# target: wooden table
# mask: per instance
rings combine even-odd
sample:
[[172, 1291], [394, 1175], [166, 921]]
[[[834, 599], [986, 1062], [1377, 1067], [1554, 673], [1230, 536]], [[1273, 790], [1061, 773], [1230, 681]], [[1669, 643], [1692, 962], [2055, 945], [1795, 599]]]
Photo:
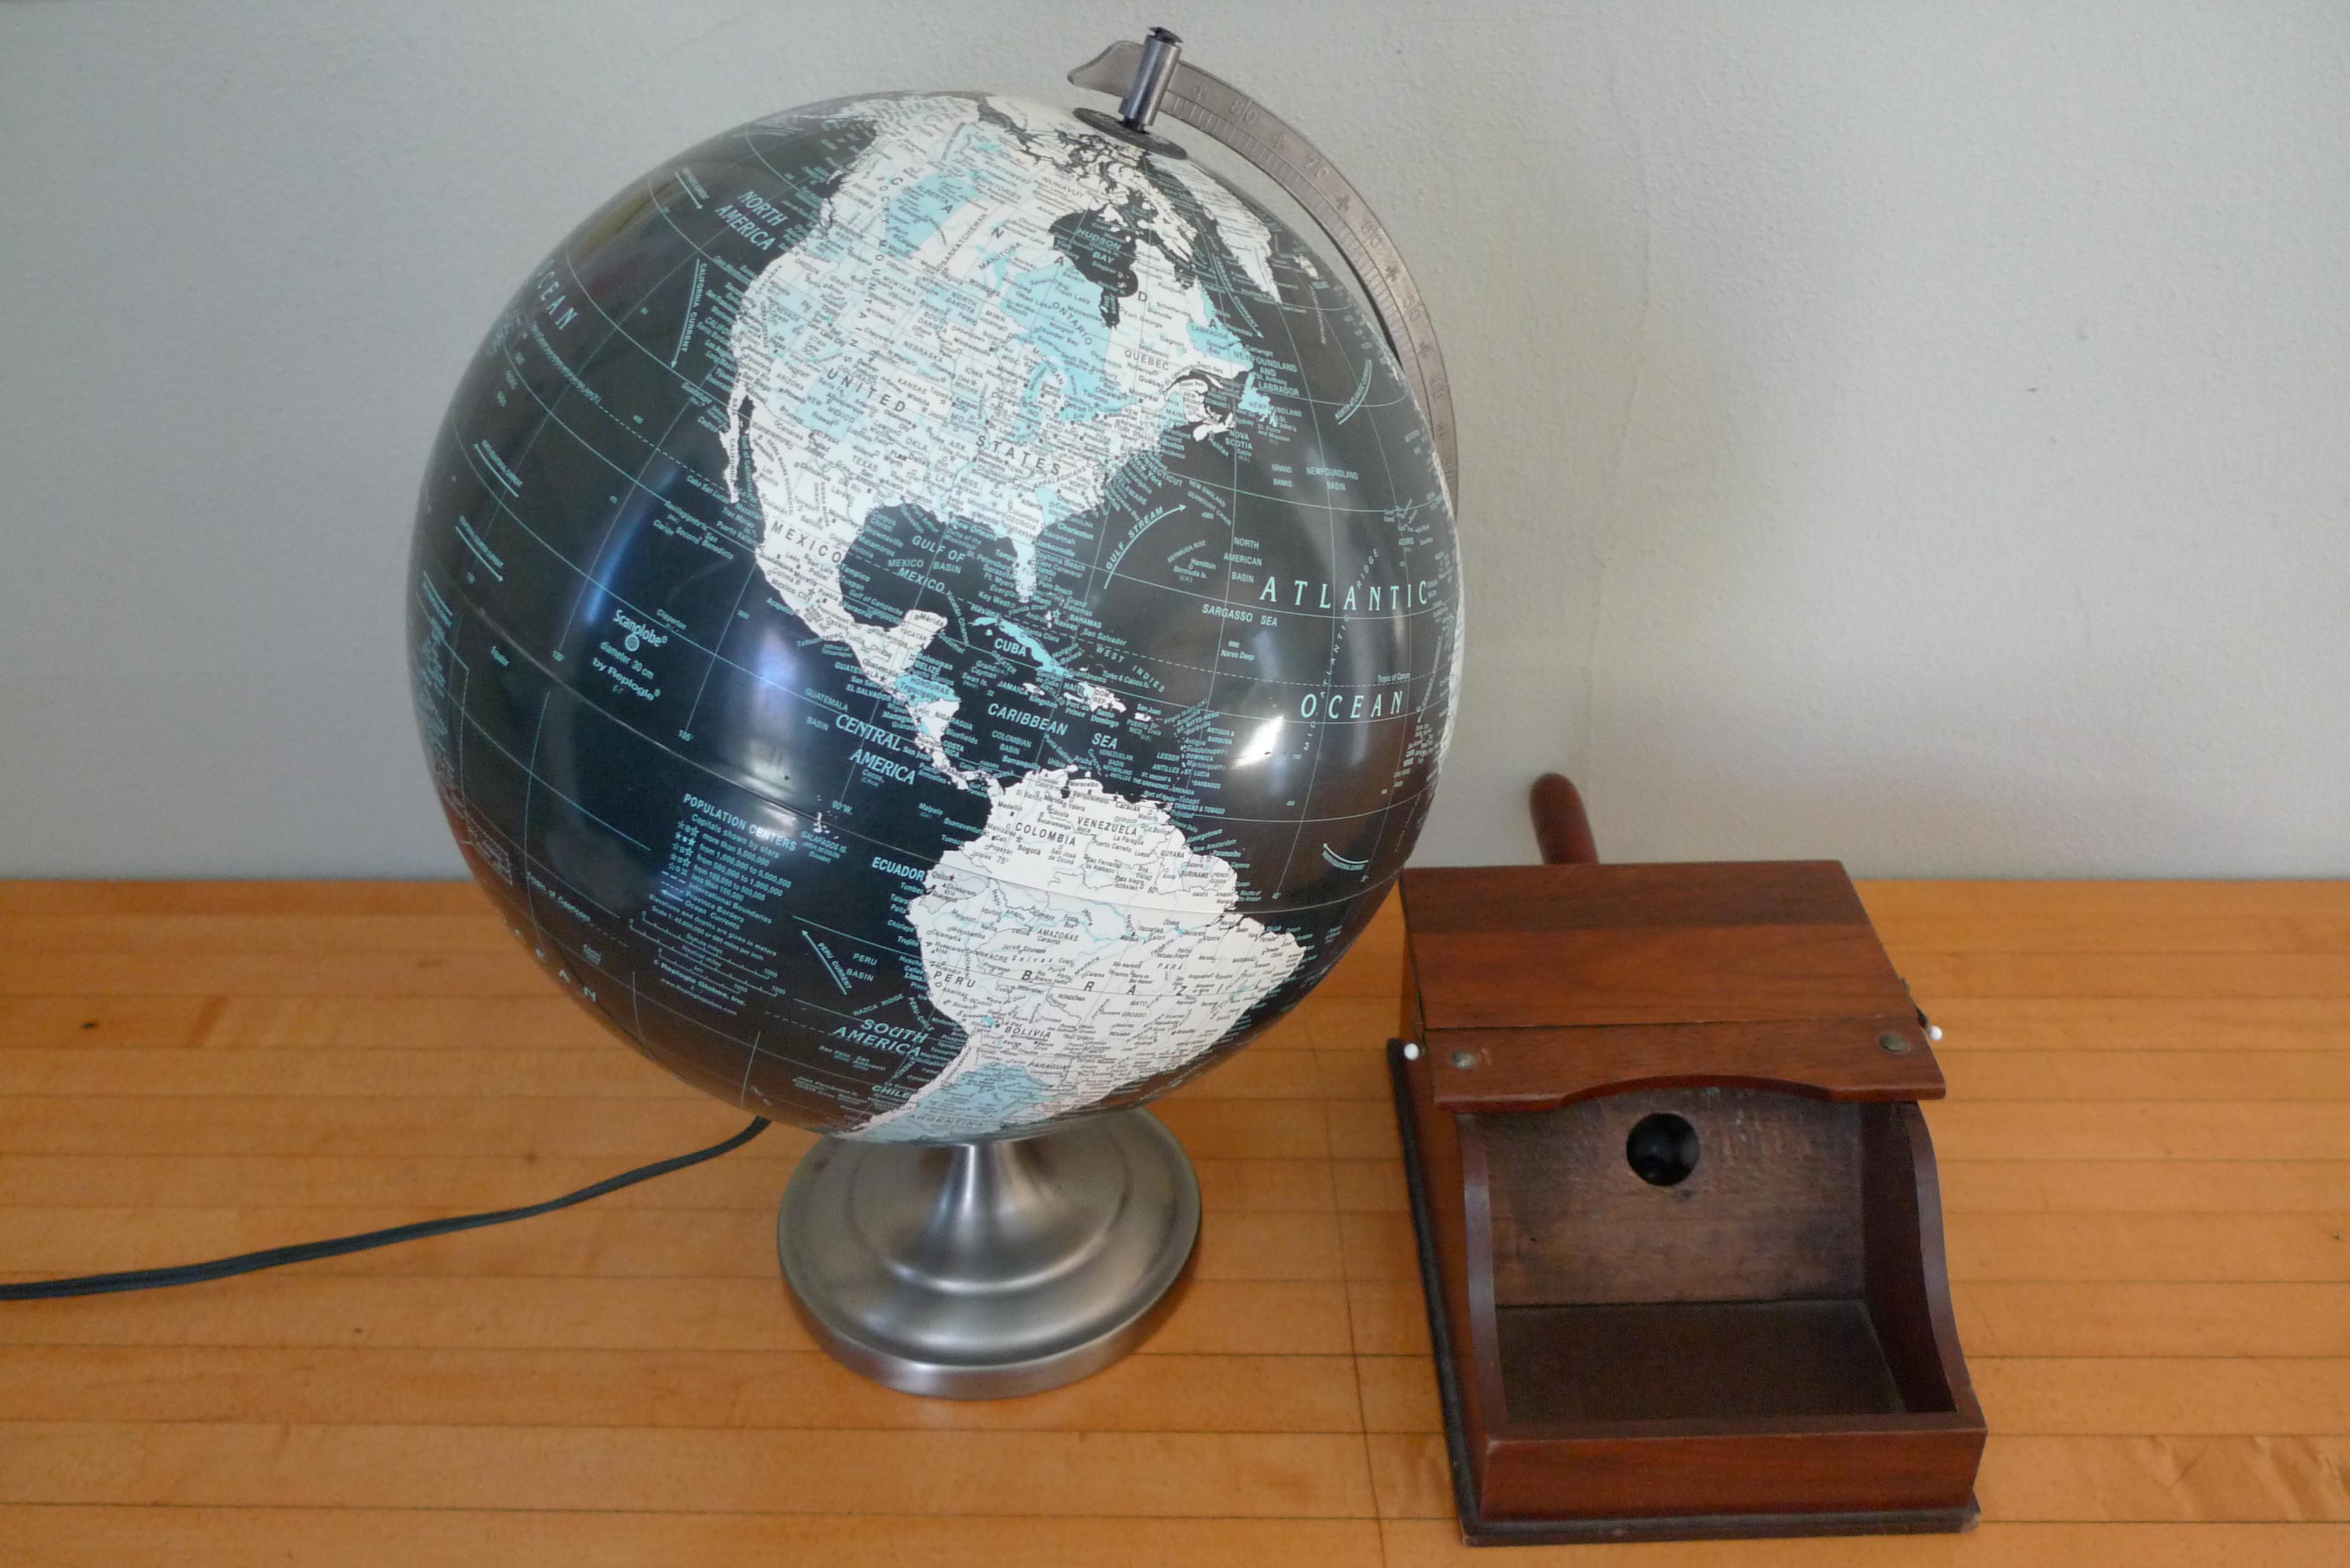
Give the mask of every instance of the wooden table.
[[[1160, 1107], [1198, 1160], [1209, 1207], [1197, 1285], [1147, 1350], [1087, 1383], [1029, 1400], [969, 1405], [922, 1401], [868, 1386], [809, 1348], [781, 1296], [771, 1231], [777, 1194], [807, 1137], [781, 1127], [726, 1159], [547, 1219], [226, 1282], [142, 1295], [0, 1306], [0, 1563], [73, 1565], [452, 1563], [1413, 1564], [1459, 1560], [1380, 1047], [1393, 1019], [1400, 932], [1390, 913], [1313, 1000], [1262, 1042]], [[1523, 1551], [1482, 1563], [1831, 1563], [2345, 1564], [2350, 1545], [2350, 885], [1874, 883], [1862, 889], [1896, 960], [1940, 1023], [1952, 1097], [1934, 1107], [1960, 1328], [1994, 1431], [1981, 1480], [1984, 1524], [1969, 1537]], [[552, 991], [467, 886], [386, 884], [0, 884], [0, 1269], [21, 1277], [178, 1262], [543, 1196], [723, 1137], [743, 1122], [610, 1042]]]

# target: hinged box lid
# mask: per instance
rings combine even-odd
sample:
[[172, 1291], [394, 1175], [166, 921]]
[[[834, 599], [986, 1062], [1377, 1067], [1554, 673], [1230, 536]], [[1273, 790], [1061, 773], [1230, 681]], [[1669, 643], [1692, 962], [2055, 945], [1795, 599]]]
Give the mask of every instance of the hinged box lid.
[[1402, 876], [1412, 992], [1431, 1059], [1436, 1103], [1453, 1111], [1534, 1110], [1636, 1086], [1737, 1085], [1786, 1089], [1839, 1100], [1912, 1100], [1941, 1096], [1945, 1087], [1908, 990], [1888, 961], [1845, 868], [1837, 862], [1645, 864], [1412, 869]]

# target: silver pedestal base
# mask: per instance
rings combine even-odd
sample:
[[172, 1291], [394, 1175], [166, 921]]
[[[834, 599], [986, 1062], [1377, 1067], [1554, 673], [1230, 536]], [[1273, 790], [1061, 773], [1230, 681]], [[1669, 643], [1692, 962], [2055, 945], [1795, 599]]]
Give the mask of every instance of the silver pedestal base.
[[1196, 1178], [1180, 1145], [1154, 1116], [1134, 1108], [1024, 1138], [937, 1146], [824, 1140], [804, 1158], [786, 1188], [777, 1228], [783, 1273], [802, 1316], [825, 1349], [855, 1370], [893, 1387], [918, 1394], [973, 1399], [1029, 1394], [1067, 1384], [1109, 1365], [1146, 1338], [1171, 1302], [1192, 1256], [1201, 1215]]

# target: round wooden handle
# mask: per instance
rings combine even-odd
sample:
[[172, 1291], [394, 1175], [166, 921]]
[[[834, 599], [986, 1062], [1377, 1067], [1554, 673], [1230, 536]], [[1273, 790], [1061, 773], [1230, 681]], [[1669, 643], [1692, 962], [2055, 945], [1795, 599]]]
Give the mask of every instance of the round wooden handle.
[[1599, 858], [1586, 811], [1576, 787], [1563, 774], [1553, 773], [1540, 776], [1531, 789], [1530, 807], [1538, 845], [1544, 864], [1596, 864]]

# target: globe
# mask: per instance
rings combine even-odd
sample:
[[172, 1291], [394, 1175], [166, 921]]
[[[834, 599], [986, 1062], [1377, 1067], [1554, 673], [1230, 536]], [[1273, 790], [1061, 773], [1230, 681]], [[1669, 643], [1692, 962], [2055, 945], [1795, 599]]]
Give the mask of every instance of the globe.
[[1462, 628], [1453, 520], [1429, 430], [1373, 320], [1298, 234], [1172, 144], [1108, 119], [1001, 97], [933, 92], [844, 99], [743, 125], [650, 171], [602, 207], [535, 269], [490, 330], [445, 415], [423, 483], [413, 538], [409, 634], [414, 695], [434, 786], [471, 870], [557, 982], [621, 1036], [682, 1079], [759, 1115], [858, 1140], [988, 1140], [1151, 1099], [1245, 1044], [1313, 989], [1379, 908], [1427, 814], [1457, 693]]

